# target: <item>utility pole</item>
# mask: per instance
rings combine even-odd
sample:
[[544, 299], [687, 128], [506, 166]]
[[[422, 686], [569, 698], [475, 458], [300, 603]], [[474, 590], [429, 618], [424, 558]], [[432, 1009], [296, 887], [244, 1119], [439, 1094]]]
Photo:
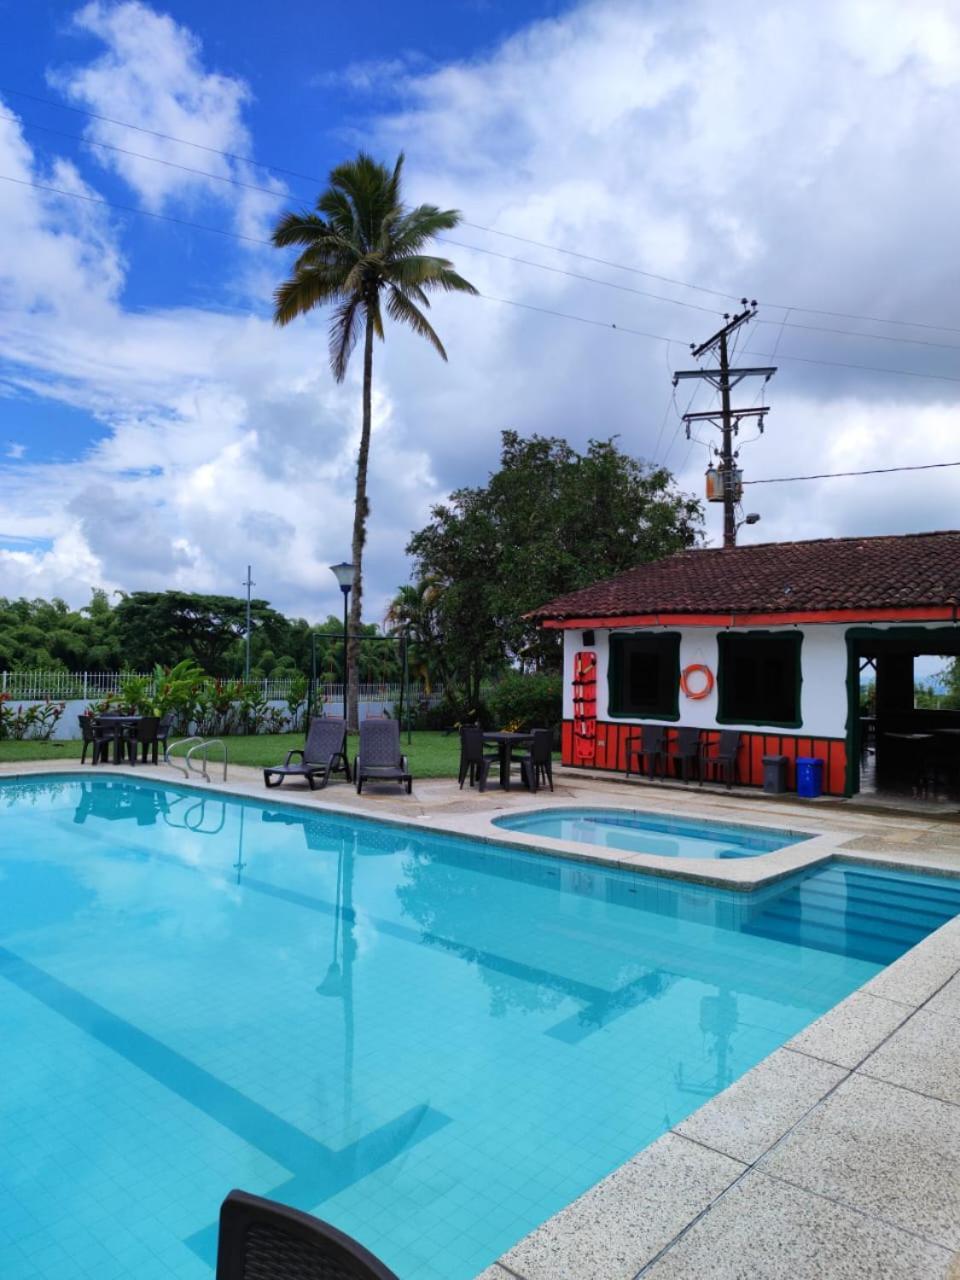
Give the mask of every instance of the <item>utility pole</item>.
[[251, 575], [251, 566], [247, 565], [247, 576], [244, 584], [246, 588], [246, 618], [245, 641], [245, 683], [249, 683], [250, 677], [251, 655], [251, 589], [254, 584]]
[[720, 393], [721, 405], [719, 414], [715, 411], [685, 413], [683, 417], [688, 440], [691, 434], [690, 424], [695, 421], [708, 421], [721, 431], [721, 448], [713, 451], [720, 459], [719, 468], [709, 467], [707, 474], [707, 501], [723, 502], [723, 545], [725, 549], [736, 546], [736, 508], [742, 496], [742, 474], [737, 465], [738, 452], [733, 448], [733, 437], [738, 434], [740, 420], [750, 417], [757, 418], [761, 435], [769, 406], [735, 409], [731, 407], [731, 390], [747, 377], [760, 376], [767, 382], [776, 371], [776, 367], [748, 367], [731, 369], [729, 361], [729, 340], [736, 331], [756, 315], [757, 303], [744, 298], [740, 300], [744, 310], [735, 316], [724, 315], [724, 326], [699, 346], [691, 343], [691, 353], [697, 360], [715, 350], [718, 357], [718, 367], [674, 372], [673, 386], [683, 379], [700, 378], [708, 381]]

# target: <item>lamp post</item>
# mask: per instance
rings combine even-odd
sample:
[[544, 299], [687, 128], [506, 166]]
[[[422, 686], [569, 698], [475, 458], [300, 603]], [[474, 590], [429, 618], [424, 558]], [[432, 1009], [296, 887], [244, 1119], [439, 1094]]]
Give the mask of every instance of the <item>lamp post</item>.
[[343, 631], [344, 651], [343, 692], [344, 720], [346, 725], [348, 717], [347, 673], [348, 669], [347, 653], [349, 640], [348, 629], [348, 600], [354, 577], [354, 567], [352, 563], [343, 562], [329, 567], [336, 578], [344, 598], [344, 622]]

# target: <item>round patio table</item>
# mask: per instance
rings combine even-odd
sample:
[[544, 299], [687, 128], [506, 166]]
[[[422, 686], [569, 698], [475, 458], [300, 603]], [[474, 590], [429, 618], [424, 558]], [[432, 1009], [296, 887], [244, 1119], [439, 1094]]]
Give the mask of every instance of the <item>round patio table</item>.
[[500, 787], [505, 790], [510, 790], [511, 762], [511, 753], [514, 746], [523, 744], [532, 745], [533, 737], [531, 733], [501, 731], [493, 731], [483, 733], [483, 741], [494, 743], [498, 746]]

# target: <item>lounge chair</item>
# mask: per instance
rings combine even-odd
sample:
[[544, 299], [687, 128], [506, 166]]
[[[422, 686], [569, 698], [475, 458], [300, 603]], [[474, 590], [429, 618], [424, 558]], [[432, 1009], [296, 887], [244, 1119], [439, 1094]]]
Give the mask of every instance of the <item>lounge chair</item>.
[[[325, 787], [332, 774], [342, 772], [349, 783], [351, 776], [345, 745], [346, 733], [346, 723], [343, 719], [325, 718], [314, 718], [311, 722], [304, 748], [291, 750], [287, 755], [283, 765], [263, 769], [266, 787], [279, 787], [287, 776], [305, 778], [311, 790], [317, 789], [318, 781], [321, 788]], [[293, 756], [301, 756], [301, 764], [291, 764]]]
[[234, 1189], [224, 1200], [220, 1212], [216, 1280], [398, 1280], [397, 1276], [360, 1244], [331, 1225], [293, 1208]]
[[409, 771], [407, 759], [400, 751], [400, 726], [397, 720], [368, 718], [361, 722], [359, 751], [354, 764], [354, 772], [357, 793], [361, 794], [363, 782], [368, 780], [397, 782], [406, 786], [407, 795], [412, 792], [412, 777]]

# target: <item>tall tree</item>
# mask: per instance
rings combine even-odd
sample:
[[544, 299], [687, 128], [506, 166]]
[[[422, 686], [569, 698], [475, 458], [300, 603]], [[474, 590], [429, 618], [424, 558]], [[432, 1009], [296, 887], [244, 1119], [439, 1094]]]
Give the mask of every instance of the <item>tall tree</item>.
[[[461, 213], [424, 204], [410, 209], [402, 202], [401, 181], [404, 158], [402, 152], [392, 171], [361, 151], [355, 159], [332, 170], [328, 188], [318, 197], [314, 211], [285, 212], [273, 232], [274, 245], [301, 248], [290, 277], [275, 290], [275, 322], [282, 326], [320, 306], [334, 306], [329, 332], [330, 363], [336, 381], [343, 382], [351, 354], [362, 331], [364, 343], [361, 432], [357, 463], [354, 520], [351, 552], [354, 569], [349, 629], [353, 636], [359, 634], [362, 604], [362, 563], [368, 513], [367, 478], [371, 429], [374, 337], [384, 339], [383, 307], [390, 318], [403, 323], [431, 343], [443, 360], [447, 358], [443, 345], [423, 312], [429, 308], [428, 292], [439, 290], [476, 294], [476, 289], [456, 272], [449, 260], [420, 253], [426, 244], [440, 232], [456, 227]], [[351, 637], [348, 647], [349, 720], [356, 725], [359, 672], [359, 641]]]
[[430, 523], [412, 536], [407, 551], [414, 558], [417, 575], [441, 586], [437, 607], [446, 657], [474, 702], [482, 676], [499, 657], [536, 670], [556, 669], [561, 659], [557, 633], [544, 632], [523, 615], [551, 598], [694, 544], [703, 516], [698, 500], [677, 490], [669, 471], [651, 466], [624, 453], [614, 440], [590, 441], [584, 454], [578, 453], [563, 439], [505, 431], [502, 436], [501, 465], [484, 487], [457, 490], [447, 503], [434, 507]]

